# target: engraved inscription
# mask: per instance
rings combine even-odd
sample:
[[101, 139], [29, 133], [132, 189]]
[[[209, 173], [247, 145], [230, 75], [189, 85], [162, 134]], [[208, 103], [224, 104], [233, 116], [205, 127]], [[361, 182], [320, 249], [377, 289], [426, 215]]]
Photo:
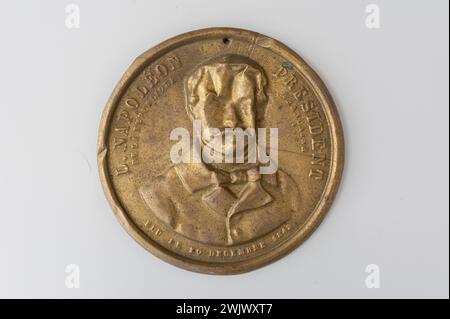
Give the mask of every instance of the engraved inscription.
[[[301, 152], [310, 152], [310, 167], [308, 175], [312, 180], [319, 181], [323, 181], [326, 175], [327, 166], [328, 160], [326, 152], [327, 148], [324, 125], [325, 118], [323, 118], [320, 107], [311, 97], [311, 92], [302, 80], [300, 75], [291, 64], [285, 61], [272, 76], [274, 80], [282, 83], [286, 87], [287, 92], [283, 97], [286, 102], [289, 106], [294, 114], [294, 122], [292, 126], [297, 128], [299, 133], [299, 137], [297, 141]], [[307, 145], [306, 133], [308, 133], [310, 141], [310, 145]]]
[[130, 167], [139, 164], [139, 133], [143, 122], [142, 118], [150, 109], [151, 105], [167, 92], [170, 87], [180, 79], [180, 75], [175, 74], [182, 66], [181, 59], [176, 55], [169, 55], [156, 63], [149, 66], [144, 70], [143, 74], [145, 81], [132, 88], [130, 91], [122, 100], [123, 102], [117, 107], [119, 108], [117, 117], [112, 124], [111, 142], [110, 149], [114, 152], [121, 152], [121, 163], [112, 173], [116, 176], [123, 175], [130, 172]]
[[207, 249], [194, 246], [184, 246], [180, 241], [176, 240], [172, 237], [169, 238], [167, 242], [173, 248], [184, 252], [189, 255], [196, 256], [206, 256], [210, 258], [225, 258], [229, 259], [252, 255], [253, 254], [269, 246], [270, 245], [275, 244], [282, 239], [288, 236], [292, 229], [292, 224], [287, 223], [277, 228], [273, 233], [268, 239], [268, 241], [263, 240], [259, 240], [250, 244], [242, 246], [235, 248], [225, 248]]

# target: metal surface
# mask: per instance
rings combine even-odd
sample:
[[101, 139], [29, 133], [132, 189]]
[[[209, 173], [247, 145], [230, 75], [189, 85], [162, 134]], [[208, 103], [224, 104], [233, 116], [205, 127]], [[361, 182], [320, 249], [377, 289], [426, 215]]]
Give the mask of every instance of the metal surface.
[[[336, 193], [342, 173], [344, 154], [343, 134], [335, 106], [325, 86], [311, 68], [294, 52], [276, 40], [251, 31], [227, 28], [210, 28], [179, 35], [149, 50], [136, 59], [119, 82], [106, 106], [101, 123], [98, 144], [98, 162], [102, 184], [106, 195], [117, 217], [128, 233], [145, 248], [162, 259], [185, 269], [211, 274], [233, 274], [248, 271], [272, 262], [290, 252], [308, 237], [323, 219]], [[204, 126], [223, 128], [278, 128], [278, 170], [271, 174], [259, 174], [259, 163], [173, 163], [169, 153], [174, 142], [169, 137], [174, 128], [187, 128], [191, 133], [194, 119]]]

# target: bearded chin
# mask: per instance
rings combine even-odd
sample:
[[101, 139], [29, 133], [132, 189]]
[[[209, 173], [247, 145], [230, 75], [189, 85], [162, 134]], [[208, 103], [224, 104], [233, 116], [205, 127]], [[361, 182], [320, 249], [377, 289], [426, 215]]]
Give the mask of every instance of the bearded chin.
[[236, 138], [229, 139], [225, 139], [225, 134], [221, 134], [209, 139], [206, 138], [202, 139], [202, 143], [203, 147], [211, 151], [210, 154], [214, 154], [215, 162], [230, 163], [244, 163], [248, 161], [249, 155], [249, 151], [251, 151], [253, 156], [255, 149], [249, 147], [247, 140], [245, 140], [239, 148], [236, 142]]

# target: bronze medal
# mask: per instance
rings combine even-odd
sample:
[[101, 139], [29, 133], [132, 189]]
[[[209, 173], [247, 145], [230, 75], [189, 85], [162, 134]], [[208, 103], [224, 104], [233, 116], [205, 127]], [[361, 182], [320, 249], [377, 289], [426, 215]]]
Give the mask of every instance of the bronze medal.
[[248, 271], [267, 264], [289, 253], [307, 238], [323, 219], [336, 193], [342, 173], [344, 156], [343, 134], [336, 108], [324, 84], [309, 66], [294, 52], [276, 40], [251, 31], [227, 28], [211, 28], [186, 33], [165, 41], [138, 57], [125, 73], [109, 99], [101, 121], [98, 145], [98, 159], [101, 181], [107, 197], [118, 219], [130, 235], [151, 253], [177, 266], [194, 271], [216, 274], [233, 274]]

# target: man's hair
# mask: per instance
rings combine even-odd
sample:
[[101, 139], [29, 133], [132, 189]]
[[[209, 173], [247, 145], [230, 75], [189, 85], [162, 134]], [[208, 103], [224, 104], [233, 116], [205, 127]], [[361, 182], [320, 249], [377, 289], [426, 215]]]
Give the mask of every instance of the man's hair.
[[187, 77], [185, 82], [186, 98], [186, 109], [191, 119], [194, 119], [193, 109], [197, 104], [200, 98], [198, 90], [200, 85], [206, 81], [208, 81], [214, 85], [211, 75], [223, 66], [230, 66], [231, 69], [235, 76], [242, 74], [251, 79], [255, 85], [254, 89], [256, 108], [256, 118], [258, 122], [264, 118], [267, 101], [267, 97], [265, 93], [265, 88], [267, 84], [267, 80], [263, 70], [254, 60], [240, 55], [233, 55], [229, 54], [212, 59], [194, 69], [192, 73]]

